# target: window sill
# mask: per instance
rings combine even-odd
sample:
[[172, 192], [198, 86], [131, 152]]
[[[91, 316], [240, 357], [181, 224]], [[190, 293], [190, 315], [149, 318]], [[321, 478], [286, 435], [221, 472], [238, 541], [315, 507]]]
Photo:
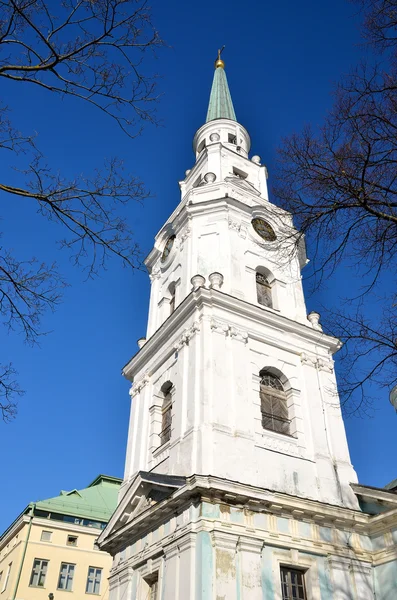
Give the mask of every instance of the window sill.
[[258, 302], [257, 301], [256, 305], [261, 308], [265, 310], [270, 310], [272, 312], [279, 313], [281, 312], [280, 309], [273, 307], [269, 307], [262, 304]]
[[168, 450], [170, 445], [170, 440], [167, 441], [153, 451], [153, 457], [155, 458], [160, 454], [166, 450]]
[[297, 440], [298, 439], [296, 435], [285, 433], [278, 432], [274, 430], [263, 427], [262, 429], [262, 433], [263, 435], [267, 435], [269, 433], [277, 437], [280, 437], [281, 435], [281, 439], [286, 438]]

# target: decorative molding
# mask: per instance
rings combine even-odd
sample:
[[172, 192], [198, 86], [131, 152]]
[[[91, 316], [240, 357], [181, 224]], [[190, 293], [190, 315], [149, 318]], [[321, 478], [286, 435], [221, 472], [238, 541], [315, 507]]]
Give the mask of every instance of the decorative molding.
[[190, 227], [188, 226], [186, 226], [180, 233], [178, 236], [179, 243], [179, 247], [182, 248], [184, 243], [188, 237], [190, 237], [192, 231]]
[[331, 373], [334, 371], [333, 360], [332, 360], [320, 358], [317, 361], [317, 368], [320, 370], [325, 371]]
[[211, 318], [210, 324], [211, 330], [219, 333], [223, 333], [225, 336], [228, 335], [229, 330], [229, 326], [230, 327], [228, 323], [220, 320], [219, 319]]
[[175, 351], [180, 351], [184, 345], [188, 345], [193, 336], [200, 331], [200, 322], [195, 320], [191, 327], [184, 330], [184, 331], [178, 340], [174, 345]]
[[269, 436], [263, 433], [261, 439], [260, 446], [274, 451], [289, 455], [294, 456], [298, 458], [305, 458], [304, 454], [301, 448], [296, 444], [292, 442], [274, 437]]
[[133, 397], [140, 393], [141, 391], [149, 381], [150, 379], [148, 373], [144, 373], [138, 380], [134, 381], [130, 388], [129, 393], [130, 396]]
[[308, 366], [316, 367], [317, 363], [317, 359], [315, 356], [311, 356], [303, 352], [300, 356], [301, 358], [301, 363]]
[[161, 274], [161, 270], [159, 266], [157, 266], [153, 268], [149, 274], [149, 278], [152, 283], [155, 280], [160, 278]]
[[247, 331], [237, 327], [227, 322], [213, 318], [211, 318], [210, 326], [212, 331], [224, 334], [225, 336], [229, 335], [231, 339], [236, 339], [234, 340], [240, 341], [246, 344], [248, 341], [249, 336]]
[[228, 225], [229, 229], [233, 230], [239, 233], [241, 229], [242, 226], [241, 221], [239, 222], [230, 218], [228, 220]]
[[318, 358], [314, 356], [309, 355], [305, 353], [301, 353], [301, 363], [305, 365], [314, 367], [322, 371], [325, 371], [331, 373], [334, 371], [334, 367], [333, 360], [331, 359]]
[[241, 237], [245, 240], [247, 233], [247, 229], [244, 223], [240, 221], [237, 221], [229, 217], [228, 222], [228, 226], [230, 230], [236, 231], [239, 235]]
[[248, 341], [248, 332], [244, 330], [237, 328], [233, 326], [230, 326], [229, 333], [231, 338], [243, 342], [245, 345]]

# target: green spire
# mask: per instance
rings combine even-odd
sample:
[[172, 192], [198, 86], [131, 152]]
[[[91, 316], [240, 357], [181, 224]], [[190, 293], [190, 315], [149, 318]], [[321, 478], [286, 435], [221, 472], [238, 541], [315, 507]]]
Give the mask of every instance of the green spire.
[[219, 51], [217, 60], [215, 63], [215, 69], [212, 87], [210, 97], [206, 121], [207, 122], [217, 119], [228, 119], [237, 121], [228, 85], [226, 74], [224, 68], [224, 61], [220, 59], [220, 53]]

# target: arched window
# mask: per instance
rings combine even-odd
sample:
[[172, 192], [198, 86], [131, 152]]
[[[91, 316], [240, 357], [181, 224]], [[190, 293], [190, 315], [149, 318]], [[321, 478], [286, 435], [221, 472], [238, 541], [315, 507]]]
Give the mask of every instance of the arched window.
[[257, 299], [258, 303], [264, 306], [272, 308], [273, 307], [271, 286], [268, 281], [267, 277], [262, 273], [256, 271], [256, 281]]
[[175, 308], [175, 302], [176, 288], [175, 283], [171, 283], [169, 287], [170, 299], [170, 314], [172, 314], [174, 312]]
[[278, 377], [265, 370], [260, 372], [260, 396], [261, 404], [262, 424], [263, 428], [271, 430], [280, 433], [290, 435], [290, 421], [288, 417], [287, 397], [283, 385]]
[[164, 396], [162, 408], [162, 430], [160, 434], [160, 441], [161, 445], [169, 441], [171, 437], [172, 413], [172, 393], [171, 395], [172, 386], [171, 382], [167, 382], [162, 388], [162, 392]]

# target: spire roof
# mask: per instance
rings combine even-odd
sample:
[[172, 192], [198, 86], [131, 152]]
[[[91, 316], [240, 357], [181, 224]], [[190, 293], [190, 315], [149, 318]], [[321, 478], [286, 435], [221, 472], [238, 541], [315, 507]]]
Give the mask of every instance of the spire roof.
[[206, 120], [206, 122], [221, 118], [237, 121], [229, 88], [226, 75], [224, 68], [224, 61], [220, 59], [220, 53], [219, 51], [217, 60], [215, 63], [215, 69], [209, 103]]

